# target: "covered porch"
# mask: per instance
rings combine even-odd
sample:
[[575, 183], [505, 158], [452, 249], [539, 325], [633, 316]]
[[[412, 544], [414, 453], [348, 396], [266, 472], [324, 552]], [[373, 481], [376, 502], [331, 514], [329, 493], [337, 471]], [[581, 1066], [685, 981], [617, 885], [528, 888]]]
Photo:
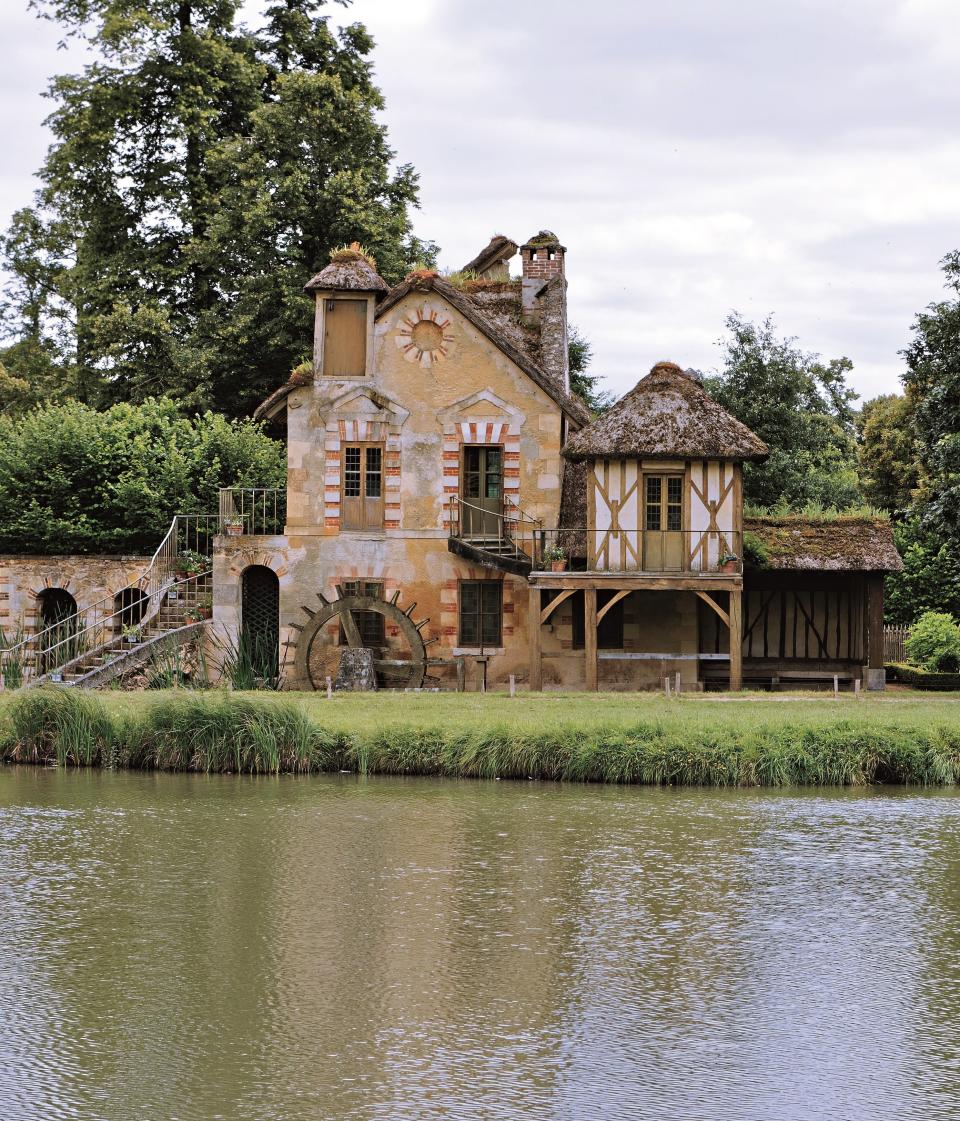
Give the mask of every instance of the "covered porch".
[[[709, 572], [664, 573], [660, 572], [548, 571], [536, 570], [529, 574], [529, 683], [531, 692], [542, 691], [544, 653], [543, 630], [560, 607], [577, 596], [577, 611], [582, 596], [583, 652], [586, 689], [594, 692], [600, 688], [600, 661], [662, 663], [721, 663], [729, 666], [730, 690], [741, 690], [743, 677], [742, 656], [743, 623], [742, 616], [743, 576], [739, 573]], [[680, 645], [668, 631], [655, 650], [601, 649], [600, 634], [605, 618], [614, 611], [634, 592], [655, 593], [686, 593], [706, 605], [729, 636], [728, 652], [701, 652], [697, 642], [694, 649], [673, 649]]]

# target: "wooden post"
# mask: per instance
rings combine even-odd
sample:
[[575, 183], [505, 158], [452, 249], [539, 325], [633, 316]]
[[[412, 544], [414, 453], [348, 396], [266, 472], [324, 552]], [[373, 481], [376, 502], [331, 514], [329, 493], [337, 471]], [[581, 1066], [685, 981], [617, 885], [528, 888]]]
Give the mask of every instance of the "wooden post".
[[678, 696], [681, 692], [681, 672], [677, 669], [675, 676], [675, 692]]
[[515, 675], [510, 673], [509, 678], [509, 693], [511, 697], [514, 697], [516, 693]]
[[463, 693], [465, 690], [465, 658], [461, 655], [456, 658], [457, 693]]
[[868, 641], [868, 654], [867, 663], [870, 669], [881, 670], [884, 666], [883, 621], [884, 603], [884, 578], [882, 574], [871, 574], [867, 577]]
[[742, 687], [742, 644], [743, 640], [742, 609], [742, 592], [738, 590], [729, 592], [729, 634], [730, 656], [730, 681], [729, 686], [731, 691], [740, 691]]
[[331, 676], [326, 676], [326, 689], [327, 699], [332, 699], [332, 680]]
[[531, 692], [542, 692], [542, 665], [540, 613], [541, 609], [541, 596], [539, 587], [531, 586], [529, 590], [528, 618], [529, 638], [529, 656], [530, 660], [529, 677], [529, 688]]
[[584, 635], [586, 682], [587, 691], [598, 691], [597, 622], [597, 593], [595, 587], [586, 587], [584, 591], [584, 604], [585, 620]]

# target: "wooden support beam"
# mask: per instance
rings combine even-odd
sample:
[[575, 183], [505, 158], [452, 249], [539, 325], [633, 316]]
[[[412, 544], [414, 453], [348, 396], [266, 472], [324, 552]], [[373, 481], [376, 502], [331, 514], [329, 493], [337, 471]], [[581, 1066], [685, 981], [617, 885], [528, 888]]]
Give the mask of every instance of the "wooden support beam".
[[884, 665], [883, 617], [884, 613], [884, 575], [871, 573], [866, 579], [868, 634], [867, 666], [871, 669], [882, 670]]
[[621, 590], [616, 593], [603, 607], [598, 610], [597, 617], [597, 623], [599, 624], [607, 613], [620, 601], [630, 594], [630, 590]]
[[597, 596], [595, 587], [586, 587], [584, 591], [584, 639], [586, 682], [587, 691], [598, 691], [597, 624]]
[[704, 602], [710, 606], [728, 628], [730, 624], [729, 616], [709, 594], [698, 590], [695, 594]]
[[530, 586], [529, 591], [528, 620], [529, 636], [529, 688], [531, 692], [542, 692], [541, 616], [541, 593], [538, 587]]
[[348, 644], [351, 648], [357, 648], [363, 645], [359, 630], [352, 612], [348, 610], [341, 610], [339, 616]]
[[547, 622], [553, 612], [564, 602], [574, 594], [573, 590], [568, 590], [560, 593], [557, 597], [553, 598], [539, 613], [540, 621], [541, 625]]
[[742, 607], [742, 591], [730, 591], [729, 614], [730, 672], [730, 691], [738, 691], [742, 690], [742, 654], [743, 632]]

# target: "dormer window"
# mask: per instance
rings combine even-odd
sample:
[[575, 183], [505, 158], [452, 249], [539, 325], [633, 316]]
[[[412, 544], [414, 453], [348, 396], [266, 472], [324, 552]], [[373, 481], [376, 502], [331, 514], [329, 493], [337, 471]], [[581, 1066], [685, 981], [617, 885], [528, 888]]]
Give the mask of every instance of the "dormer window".
[[336, 297], [325, 299], [324, 318], [322, 376], [343, 379], [361, 378], [366, 374], [368, 302], [367, 297], [357, 298]]

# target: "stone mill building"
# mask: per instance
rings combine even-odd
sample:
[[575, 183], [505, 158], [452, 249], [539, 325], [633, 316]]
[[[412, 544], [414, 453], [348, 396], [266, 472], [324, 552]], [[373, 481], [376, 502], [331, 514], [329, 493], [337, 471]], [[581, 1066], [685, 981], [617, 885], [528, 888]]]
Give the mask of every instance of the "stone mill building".
[[[167, 631], [234, 645], [253, 635], [288, 689], [315, 689], [336, 678], [345, 649], [367, 649], [379, 687], [505, 687], [603, 689], [659, 688], [666, 676], [685, 689], [840, 678], [882, 688], [883, 574], [900, 566], [888, 525], [863, 518], [824, 523], [743, 518], [743, 464], [764, 460], [766, 445], [711, 398], [695, 376], [670, 362], [659, 362], [610, 410], [595, 420], [569, 387], [566, 248], [547, 230], [521, 245], [499, 235], [455, 277], [419, 270], [391, 289], [360, 250], [343, 250], [305, 286], [315, 305], [313, 359], [260, 406], [256, 415], [287, 442], [286, 491], [224, 491], [207, 544], [212, 620], [179, 618], [175, 605], [190, 603], [189, 584], [176, 593], [172, 559], [158, 576], [157, 558], [104, 559], [86, 558], [82, 580], [75, 559], [0, 558], [7, 615], [19, 610], [34, 633], [44, 630], [43, 600], [58, 591], [71, 596], [83, 627], [95, 600], [104, 622], [96, 649], [113, 644], [120, 621], [168, 617]], [[35, 668], [83, 683], [99, 683], [111, 674], [86, 645], [73, 661], [51, 658]], [[520, 277], [510, 277], [510, 263], [519, 254]], [[57, 573], [73, 573], [68, 589]]]

